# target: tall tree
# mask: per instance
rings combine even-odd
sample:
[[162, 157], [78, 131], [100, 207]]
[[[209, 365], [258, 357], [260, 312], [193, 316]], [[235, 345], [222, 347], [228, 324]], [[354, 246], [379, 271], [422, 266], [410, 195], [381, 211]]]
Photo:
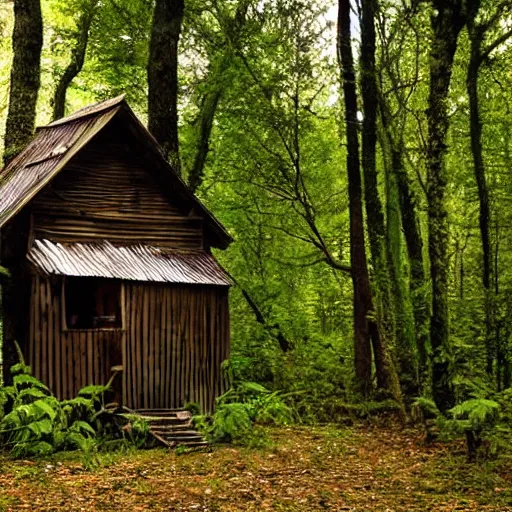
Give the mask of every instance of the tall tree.
[[[193, 165], [188, 174], [188, 183], [191, 190], [195, 192], [202, 183], [204, 178], [204, 169], [209, 150], [210, 137], [217, 108], [227, 86], [224, 76], [229, 70], [235, 61], [235, 55], [240, 53], [239, 42], [246, 20], [250, 0], [240, 0], [233, 15], [218, 11], [219, 22], [222, 28], [224, 40], [219, 54], [212, 56], [209, 67], [206, 91], [203, 97], [197, 122], [199, 126], [197, 142], [197, 147], [194, 158]], [[216, 9], [220, 11], [218, 4]]]
[[393, 298], [391, 291], [388, 261], [386, 250], [386, 232], [382, 204], [379, 196], [376, 160], [377, 138], [378, 90], [376, 77], [375, 54], [376, 43], [375, 22], [377, 0], [362, 0], [361, 33], [361, 92], [363, 107], [362, 146], [362, 167], [364, 179], [365, 201], [369, 239], [375, 278], [374, 289], [376, 293], [374, 302], [377, 306], [377, 319], [380, 323], [379, 328], [379, 335], [373, 335], [372, 339], [378, 387], [390, 391], [399, 398], [398, 378], [390, 350], [390, 344], [394, 341], [395, 335]]
[[[40, 62], [43, 37], [43, 28], [40, 4], [39, 0], [14, 0], [14, 27], [12, 40], [13, 56], [10, 85], [9, 106], [6, 124], [5, 139], [4, 163], [8, 164], [24, 146], [28, 144], [33, 135], [36, 115], [36, 107], [40, 83]], [[3, 377], [7, 383], [10, 379], [9, 368], [16, 360], [15, 342], [24, 343], [19, 334], [24, 332], [25, 319], [20, 316], [19, 311], [23, 311], [29, 296], [27, 288], [19, 285], [15, 286], [8, 280], [2, 287], [2, 308], [3, 330], [2, 347]], [[0, 249], [0, 260], [8, 269], [13, 277], [21, 277], [16, 283], [24, 282], [22, 262], [25, 255], [28, 236], [29, 218], [20, 216], [1, 232]], [[5, 249], [6, 240], [13, 240], [12, 246], [16, 249], [9, 254]]]
[[178, 136], [178, 112], [177, 108], [178, 90], [178, 47], [184, 10], [184, 0], [156, 0], [153, 14], [148, 65], [148, 125], [149, 129], [161, 146], [167, 159], [176, 172], [180, 174], [180, 166]]
[[432, 347], [432, 385], [433, 397], [440, 410], [444, 412], [455, 404], [452, 378], [451, 357], [452, 351], [449, 334], [448, 287], [448, 223], [445, 197], [447, 180], [446, 175], [447, 134], [449, 126], [448, 99], [453, 64], [459, 34], [465, 23], [462, 0], [432, 0], [434, 11], [431, 16], [432, 38], [430, 53], [430, 87], [427, 113], [429, 130], [427, 156], [427, 185], [430, 269], [432, 284], [432, 307], [430, 327], [430, 335]]
[[81, 5], [81, 11], [78, 18], [77, 25], [76, 41], [71, 53], [71, 58], [63, 73], [58, 81], [54, 94], [53, 103], [53, 119], [55, 120], [63, 117], [65, 113], [65, 107], [67, 91], [74, 78], [79, 74], [83, 67], [89, 38], [89, 34], [91, 26], [99, 0], [88, 0]]
[[[421, 45], [412, 20], [418, 15], [418, 5], [398, 7], [390, 27], [387, 23], [388, 10], [381, 8], [378, 13], [380, 64], [378, 100], [381, 125], [380, 138], [386, 170], [386, 196], [388, 252], [390, 275], [393, 288], [397, 335], [396, 356], [402, 385], [409, 394], [417, 395], [419, 389], [431, 389], [428, 377], [429, 325], [429, 310], [427, 294], [428, 284], [425, 270], [418, 201], [405, 166], [406, 142], [408, 134], [407, 121], [411, 111], [411, 99], [419, 82]], [[402, 231], [404, 236], [408, 259], [408, 274], [401, 257]], [[411, 326], [410, 309], [412, 309], [415, 324]], [[409, 281], [409, 290], [403, 290], [403, 283]], [[401, 71], [404, 64], [407, 71]], [[413, 27], [412, 31], [403, 27]], [[411, 48], [410, 36], [413, 35]]]
[[362, 200], [362, 188], [360, 168], [358, 130], [356, 81], [351, 39], [350, 0], [339, 0], [337, 35], [338, 60], [342, 73], [342, 78], [345, 113], [345, 120], [347, 144], [347, 167], [350, 225], [350, 248], [351, 272], [353, 288], [354, 337], [356, 382], [360, 392], [367, 397], [371, 389], [372, 338], [380, 336], [378, 326], [373, 317], [373, 304], [366, 255]]
[[9, 162], [30, 140], [34, 132], [36, 113], [36, 107], [40, 83], [40, 63], [43, 38], [43, 27], [40, 0], [14, 0], [14, 27], [12, 39], [13, 58], [10, 83], [9, 106], [6, 124], [5, 136], [4, 163]]
[[492, 14], [489, 19], [482, 21], [477, 21], [477, 17], [482, 9], [481, 0], [475, 0], [468, 4], [467, 25], [470, 42], [470, 56], [466, 80], [470, 111], [470, 133], [474, 172], [478, 191], [479, 205], [479, 224], [482, 247], [482, 257], [483, 261], [482, 280], [485, 298], [486, 354], [486, 371], [491, 376], [493, 372], [493, 365], [495, 358], [495, 319], [493, 294], [491, 289], [492, 273], [492, 251], [490, 237], [490, 208], [489, 195], [482, 143], [482, 123], [478, 87], [478, 81], [481, 65], [489, 56], [492, 51], [512, 36], [512, 30], [508, 30], [489, 43], [484, 45], [484, 39], [487, 32], [498, 24], [502, 17], [504, 9], [511, 9], [510, 2], [503, 2]]

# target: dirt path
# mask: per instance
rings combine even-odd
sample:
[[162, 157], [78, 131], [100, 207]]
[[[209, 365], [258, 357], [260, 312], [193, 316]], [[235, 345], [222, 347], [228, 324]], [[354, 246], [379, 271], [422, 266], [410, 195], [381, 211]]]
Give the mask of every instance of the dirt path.
[[271, 430], [272, 446], [258, 449], [219, 447], [210, 452], [179, 455], [162, 450], [143, 451], [126, 455], [103, 455], [97, 469], [86, 471], [77, 460], [31, 461], [12, 461], [0, 458], [0, 511], [17, 510], [98, 510], [127, 512], [146, 510], [195, 511], [318, 511], [322, 510], [402, 512], [417, 511], [512, 511], [512, 473], [494, 464], [468, 464], [461, 449], [456, 446], [424, 446], [419, 436], [413, 433], [378, 429], [295, 428]]

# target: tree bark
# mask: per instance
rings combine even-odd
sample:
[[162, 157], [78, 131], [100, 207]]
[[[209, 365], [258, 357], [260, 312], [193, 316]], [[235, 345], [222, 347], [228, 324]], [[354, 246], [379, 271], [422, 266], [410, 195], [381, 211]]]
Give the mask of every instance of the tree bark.
[[43, 30], [40, 0], [14, 0], [14, 27], [12, 39], [13, 58], [10, 81], [9, 108], [6, 123], [5, 137], [4, 164], [8, 163], [17, 153], [27, 145], [33, 135], [35, 124], [37, 99], [40, 85], [40, 61], [43, 38]]
[[[14, 26], [12, 42], [13, 56], [10, 85], [9, 108], [6, 122], [5, 139], [4, 163], [8, 164], [29, 142], [33, 135], [35, 125], [37, 98], [40, 85], [40, 60], [43, 37], [41, 9], [39, 0], [14, 0]], [[3, 327], [2, 352], [3, 376], [6, 383], [10, 381], [9, 368], [16, 360], [15, 340], [23, 344], [27, 328], [27, 284], [22, 267], [27, 248], [25, 243], [27, 238], [26, 230], [27, 220], [22, 214], [10, 226], [15, 226], [14, 235], [5, 234], [11, 227], [4, 227], [1, 234], [4, 243], [0, 243], [0, 261], [11, 272], [11, 277], [2, 288], [2, 311]], [[13, 239], [10, 249], [21, 247], [14, 254], [12, 260], [8, 257], [5, 240]]]
[[204, 178], [204, 169], [209, 151], [210, 147], [210, 137], [216, 110], [223, 93], [222, 87], [216, 87], [207, 93], [203, 100], [199, 117], [199, 133], [193, 166], [189, 173], [188, 180], [188, 185], [192, 192], [196, 191], [202, 183]]
[[67, 91], [73, 79], [79, 74], [83, 67], [88, 43], [90, 29], [94, 16], [98, 0], [92, 0], [90, 5], [85, 6], [84, 10], [80, 15], [77, 25], [78, 30], [76, 44], [71, 53], [71, 59], [59, 80], [54, 94], [53, 103], [54, 108], [53, 115], [53, 121], [64, 117]]
[[376, 0], [362, 0], [361, 36], [361, 87], [364, 116], [362, 129], [362, 166], [364, 178], [365, 198], [368, 232], [374, 272], [374, 302], [377, 306], [376, 313], [379, 329], [378, 335], [372, 335], [372, 339], [378, 388], [386, 390], [400, 402], [401, 397], [396, 370], [391, 354], [390, 345], [394, 341], [395, 335], [394, 302], [390, 284], [390, 270], [385, 247], [386, 233], [382, 204], [379, 196], [376, 163], [378, 96], [375, 63], [375, 16], [377, 5]]
[[[391, 117], [388, 105], [384, 97], [380, 93], [379, 98], [379, 104], [385, 143], [387, 147], [389, 163], [393, 175], [389, 180], [393, 188], [396, 187], [396, 191], [401, 224], [407, 249], [409, 265], [409, 290], [414, 319], [414, 336], [418, 359], [417, 366], [415, 361], [410, 361], [408, 370], [404, 368], [407, 363], [407, 349], [403, 355], [398, 354], [401, 380], [404, 372], [409, 372], [413, 381], [417, 373], [417, 383], [420, 393], [430, 387], [428, 380], [429, 372], [428, 354], [430, 345], [429, 340], [429, 307], [427, 299], [427, 282], [423, 254], [423, 244], [419, 219], [417, 212], [417, 200], [409, 184], [409, 179], [404, 163], [404, 144], [402, 138], [394, 136], [391, 126]], [[398, 344], [399, 353], [405, 349]], [[388, 214], [388, 225], [390, 220]]]
[[430, 335], [432, 347], [432, 388], [434, 400], [441, 412], [446, 412], [455, 402], [451, 371], [451, 357], [452, 351], [449, 336], [448, 285], [448, 259], [447, 255], [448, 235], [448, 224], [445, 200], [446, 180], [445, 158], [447, 148], [446, 141], [449, 124], [447, 104], [454, 57], [456, 51], [458, 36], [464, 24], [462, 9], [462, 0], [433, 0], [433, 6], [436, 11], [431, 18], [433, 37], [430, 53], [430, 85], [427, 114], [429, 131], [427, 155], [427, 185], [430, 269], [432, 285], [432, 307], [430, 327]]
[[177, 109], [178, 89], [178, 46], [184, 10], [184, 0], [156, 0], [153, 17], [149, 52], [148, 71], [148, 128], [161, 146], [165, 156], [169, 161], [173, 169], [179, 174], [181, 173], [178, 138], [178, 113]]
[[355, 357], [355, 374], [357, 387], [363, 396], [367, 396], [371, 389], [371, 366], [372, 362], [371, 345], [371, 337], [379, 335], [378, 327], [371, 317], [373, 310], [372, 298], [369, 279], [366, 255], [362, 205], [362, 193], [359, 154], [356, 84], [354, 70], [354, 64], [351, 43], [350, 10], [350, 0], [339, 0], [337, 39], [338, 60], [341, 67], [345, 110], [345, 120], [347, 144], [347, 166], [350, 224], [350, 249], [353, 287], [354, 339]]
[[376, 128], [378, 104], [378, 91], [375, 70], [375, 27], [374, 23], [376, 6], [376, 0], [362, 0], [361, 33], [361, 54], [360, 58], [361, 70], [361, 95], [364, 115], [362, 126], [362, 165], [364, 180], [365, 204], [366, 208], [368, 232], [373, 266], [376, 273], [383, 273], [383, 279], [387, 272], [384, 251], [385, 225], [382, 204], [379, 196], [376, 163], [376, 155], [377, 133]]
[[416, 348], [416, 328], [413, 314], [414, 308], [410, 293], [406, 286], [407, 278], [403, 262], [402, 251], [403, 244], [402, 235], [403, 226], [400, 199], [400, 191], [398, 185], [398, 174], [402, 163], [401, 152], [404, 148], [400, 143], [395, 146], [394, 141], [390, 134], [386, 134], [385, 121], [382, 121], [383, 133], [381, 145], [384, 153], [386, 188], [386, 236], [387, 256], [389, 263], [389, 274], [392, 292], [394, 296], [396, 343], [396, 357], [402, 389], [407, 396], [417, 396], [419, 388], [419, 373], [418, 354]]
[[492, 274], [492, 251], [490, 237], [490, 211], [489, 198], [482, 144], [482, 126], [478, 88], [478, 81], [480, 69], [484, 60], [499, 44], [503, 43], [512, 36], [512, 30], [507, 31], [483, 48], [482, 45], [487, 31], [497, 25], [500, 13], [498, 10], [488, 23], [477, 23], [476, 19], [481, 9], [481, 0], [475, 0], [468, 5], [467, 22], [468, 33], [470, 42], [470, 57], [466, 79], [466, 85], [468, 94], [470, 111], [470, 133], [474, 172], [478, 191], [479, 205], [479, 225], [481, 237], [483, 263], [482, 282], [485, 296], [484, 300], [485, 318], [486, 371], [489, 376], [493, 375], [494, 361], [499, 367], [497, 348], [495, 306], [494, 295], [491, 290]]

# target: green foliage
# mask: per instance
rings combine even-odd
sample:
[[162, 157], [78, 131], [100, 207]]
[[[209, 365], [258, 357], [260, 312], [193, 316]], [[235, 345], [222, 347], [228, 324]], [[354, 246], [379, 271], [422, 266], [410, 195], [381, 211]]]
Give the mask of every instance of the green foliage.
[[109, 442], [117, 438], [139, 447], [143, 445], [148, 433], [148, 425], [137, 417], [131, 418], [106, 408], [104, 401], [105, 392], [110, 389], [111, 381], [105, 385], [86, 386], [79, 391], [77, 397], [69, 400], [58, 400], [43, 383], [30, 374], [30, 369], [23, 361], [10, 368], [14, 378], [12, 386], [0, 387], [0, 440], [14, 457], [45, 456], [63, 450], [81, 450], [84, 467], [89, 468], [95, 466], [97, 451], [110, 447]]
[[494, 426], [499, 417], [500, 405], [497, 401], [479, 398], [467, 400], [455, 406], [449, 411], [460, 427], [465, 430], [480, 431], [487, 427]]
[[218, 398], [215, 412], [211, 418], [195, 417], [194, 421], [197, 428], [203, 429], [214, 442], [226, 442], [240, 444], [253, 445], [267, 441], [262, 429], [257, 429], [257, 425], [286, 425], [294, 422], [297, 418], [293, 409], [284, 402], [285, 396], [278, 392], [271, 392], [261, 385], [254, 382], [241, 382]]
[[417, 398], [413, 405], [413, 417], [417, 420], [423, 420], [427, 431], [427, 439], [435, 438], [435, 428], [445, 438], [457, 437], [463, 435], [466, 439], [467, 455], [470, 460], [475, 460], [479, 454], [485, 456], [496, 455], [500, 452], [512, 452], [512, 387], [500, 393], [494, 393], [482, 382], [463, 379], [458, 381], [459, 386], [464, 386], [471, 396], [462, 401], [448, 411], [448, 416], [442, 415], [433, 400], [423, 397]]
[[5, 445], [10, 448], [13, 456], [18, 457], [34, 455], [46, 455], [64, 449], [80, 449], [87, 457], [94, 450], [96, 431], [92, 425], [96, 407], [97, 398], [87, 400], [80, 397], [74, 400], [60, 401], [51, 394], [47, 387], [29, 373], [31, 369], [22, 362], [13, 366], [11, 370], [14, 375], [12, 386], [0, 388], [0, 402], [3, 407], [3, 413], [0, 420], [0, 437]]

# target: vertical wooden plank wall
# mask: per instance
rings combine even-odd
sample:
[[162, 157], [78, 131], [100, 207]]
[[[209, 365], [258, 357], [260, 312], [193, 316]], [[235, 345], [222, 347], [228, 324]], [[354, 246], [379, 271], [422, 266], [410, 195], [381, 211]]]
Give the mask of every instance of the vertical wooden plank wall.
[[221, 370], [221, 363], [229, 357], [230, 336], [229, 331], [228, 287], [171, 285], [151, 283], [125, 283], [124, 300], [124, 330], [76, 330], [64, 331], [62, 327], [61, 278], [36, 276], [33, 280], [31, 301], [30, 334], [28, 357], [35, 376], [40, 379], [60, 398], [73, 398], [81, 387], [90, 384], [105, 384], [110, 377], [110, 368], [115, 364], [123, 363], [123, 403], [132, 408], [179, 408], [190, 402], [198, 402], [204, 412], [212, 412], [217, 397], [225, 391], [226, 382]]
[[228, 291], [227, 287], [201, 286], [188, 286], [141, 283], [126, 284], [126, 312], [130, 311], [130, 326], [127, 330], [125, 354], [125, 390], [124, 403], [132, 408], [181, 408], [188, 402], [198, 402], [205, 413], [212, 411], [217, 397], [225, 390], [225, 381], [221, 369], [221, 363], [229, 357], [229, 328]]
[[116, 355], [112, 353], [112, 348], [120, 352], [122, 346], [124, 333], [118, 330], [77, 330], [63, 331], [61, 295], [62, 285], [61, 278], [55, 277], [50, 278], [35, 276], [32, 283], [30, 334], [28, 354], [28, 361], [31, 366], [35, 376], [44, 382], [57, 397], [64, 399], [73, 398], [81, 388], [90, 384], [105, 384], [111, 376], [110, 370], [113, 364], [119, 364], [114, 359]]

